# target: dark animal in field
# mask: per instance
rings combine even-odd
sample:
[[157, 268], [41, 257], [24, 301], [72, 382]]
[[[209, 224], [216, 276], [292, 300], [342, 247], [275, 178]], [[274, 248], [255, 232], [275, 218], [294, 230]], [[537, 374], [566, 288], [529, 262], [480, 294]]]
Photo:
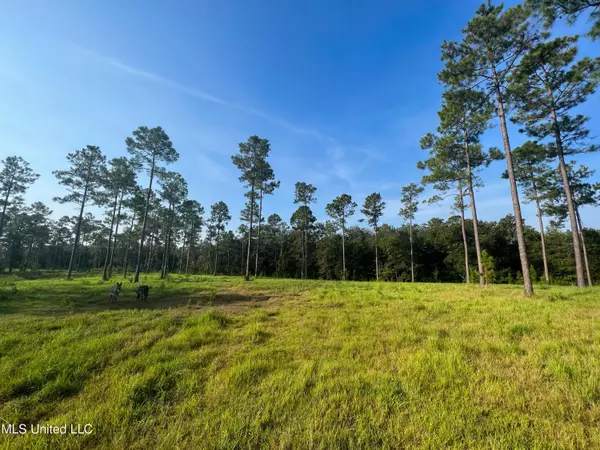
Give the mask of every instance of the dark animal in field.
[[116, 303], [121, 290], [122, 282], [118, 282], [110, 288], [110, 296], [109, 303]]
[[149, 286], [143, 285], [142, 285], [138, 287], [136, 291], [137, 295], [137, 299], [139, 299], [146, 300], [148, 296], [149, 292]]

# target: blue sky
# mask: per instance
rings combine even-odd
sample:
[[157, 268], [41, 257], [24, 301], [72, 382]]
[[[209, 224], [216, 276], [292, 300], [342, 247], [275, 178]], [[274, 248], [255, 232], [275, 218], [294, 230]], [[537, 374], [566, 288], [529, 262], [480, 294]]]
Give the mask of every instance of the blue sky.
[[[56, 216], [75, 213], [75, 206], [52, 203], [51, 198], [62, 193], [51, 172], [66, 167], [66, 153], [89, 144], [99, 145], [109, 158], [125, 154], [124, 140], [138, 125], [163, 126], [181, 156], [170, 168], [182, 173], [189, 183], [189, 196], [206, 206], [223, 199], [229, 206], [236, 226], [244, 200], [238, 172], [229, 159], [239, 144], [253, 134], [268, 138], [273, 146], [270, 160], [282, 187], [265, 201], [265, 216], [276, 211], [287, 221], [296, 207], [292, 202], [295, 181], [307, 181], [318, 187], [315, 214], [324, 221], [324, 205], [343, 192], [350, 193], [359, 205], [370, 192], [379, 191], [387, 203], [385, 222], [400, 225], [398, 214], [401, 187], [422, 177], [414, 165], [427, 154], [419, 149], [419, 138], [436, 128], [441, 89], [435, 76], [440, 69], [440, 43], [445, 39], [457, 39], [480, 1], [314, 1], [152, 1], [0, 1], [0, 158], [20, 154], [42, 175], [26, 196], [28, 201], [40, 200], [52, 205]], [[486, 186], [478, 192], [478, 212], [483, 220], [496, 220], [512, 212], [508, 182], [499, 178], [505, 164], [499, 161], [485, 171]], [[416, 221], [449, 216], [449, 205], [422, 206]], [[599, 135], [598, 94], [580, 109], [593, 116], [590, 125], [593, 135]], [[589, 208], [582, 211], [585, 224], [600, 228], [600, 211]], [[501, 146], [498, 127], [485, 134], [484, 144]], [[577, 160], [600, 170], [600, 155], [585, 155]], [[524, 205], [526, 221], [535, 226], [533, 206]], [[513, 127], [511, 138], [514, 147], [525, 140]], [[593, 43], [581, 42], [581, 54], [592, 54]], [[560, 27], [557, 32], [577, 30]]]

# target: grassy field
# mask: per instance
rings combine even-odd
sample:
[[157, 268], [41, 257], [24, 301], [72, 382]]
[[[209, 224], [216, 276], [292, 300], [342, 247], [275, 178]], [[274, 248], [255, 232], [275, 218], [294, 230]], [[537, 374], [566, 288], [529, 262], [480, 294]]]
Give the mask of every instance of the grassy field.
[[475, 286], [436, 284], [354, 283], [261, 279], [245, 283], [236, 277], [172, 276], [165, 283], [152, 276], [142, 280], [152, 287], [147, 302], [136, 301], [133, 285], [125, 281], [118, 305], [108, 305], [108, 283], [102, 285], [96, 278], [20, 280], [5, 276], [0, 279], [0, 423], [93, 424], [92, 435], [0, 435], [0, 448], [406, 448], [600, 448], [600, 289], [579, 290], [569, 287], [538, 288], [535, 299], [523, 299], [520, 286], [496, 286], [482, 289]]

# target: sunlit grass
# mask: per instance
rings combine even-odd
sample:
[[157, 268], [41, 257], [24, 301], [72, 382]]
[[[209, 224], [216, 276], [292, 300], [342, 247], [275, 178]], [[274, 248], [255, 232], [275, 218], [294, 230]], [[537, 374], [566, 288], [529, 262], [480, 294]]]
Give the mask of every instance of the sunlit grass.
[[153, 275], [142, 280], [151, 286], [148, 302], [136, 301], [133, 283], [125, 282], [117, 306], [108, 305], [109, 283], [99, 283], [99, 278], [21, 280], [0, 277], [0, 417], [3, 423], [93, 424], [94, 434], [82, 436], [0, 435], [3, 447], [110, 448], [399, 448], [403, 447], [600, 448], [600, 289], [581, 290], [564, 287], [538, 289], [535, 299], [524, 299], [518, 286], [495, 286], [481, 289], [475, 286], [436, 284], [353, 283], [264, 279], [246, 282], [238, 278], [176, 275], [163, 282]]

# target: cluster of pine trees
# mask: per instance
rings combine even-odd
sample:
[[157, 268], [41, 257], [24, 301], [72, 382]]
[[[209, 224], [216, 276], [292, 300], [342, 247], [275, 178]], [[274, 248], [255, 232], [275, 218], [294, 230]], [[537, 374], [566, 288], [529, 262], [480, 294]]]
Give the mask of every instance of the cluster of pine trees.
[[[180, 158], [163, 128], [138, 127], [126, 141], [128, 156], [107, 160], [98, 146], [88, 146], [67, 155], [68, 169], [53, 171], [58, 181], [68, 192], [54, 201], [78, 205], [78, 215], [51, 220], [52, 211], [41, 202], [24, 205], [23, 193], [39, 177], [22, 157], [12, 155], [1, 162], [0, 182], [2, 263], [5, 270], [66, 269], [68, 279], [74, 271], [101, 270], [103, 279], [109, 279], [115, 271], [138, 282], [140, 272], [159, 271], [164, 278], [170, 272], [240, 275], [363, 280], [496, 282], [523, 283], [526, 295], [533, 293], [533, 282], [575, 283], [582, 288], [600, 277], [600, 231], [584, 228], [579, 209], [600, 203], [600, 184], [588, 181], [594, 171], [569, 159], [575, 154], [597, 151], [586, 127], [587, 118], [573, 110], [593, 94], [600, 80], [600, 58], [577, 58], [577, 35], [551, 39], [547, 30], [558, 16], [572, 20], [588, 13], [592, 25], [589, 38], [599, 37], [599, 4], [585, 0], [533, 0], [508, 9], [485, 2], [463, 30], [462, 40], [442, 43], [443, 68], [438, 77], [444, 88], [438, 128], [421, 139], [421, 147], [428, 152], [428, 158], [417, 165], [425, 172], [420, 184], [411, 183], [403, 188], [400, 215], [406, 223], [399, 228], [380, 223], [386, 205], [379, 193], [368, 195], [360, 208], [360, 221], [368, 223], [366, 228], [348, 225], [359, 206], [345, 193], [332, 200], [324, 209], [330, 220], [318, 222], [310, 206], [316, 202], [317, 188], [305, 182], [296, 182], [294, 202], [299, 205], [287, 224], [277, 213], [263, 218], [264, 202], [280, 185], [269, 162], [270, 141], [252, 135], [232, 158], [246, 191], [247, 202], [240, 215], [242, 225], [235, 231], [226, 228], [232, 216], [225, 202], [217, 202], [206, 211], [199, 202], [189, 199], [186, 180], [166, 167]], [[511, 188], [513, 213], [496, 223], [478, 220], [475, 195], [483, 185], [482, 169], [497, 159], [506, 161], [505, 177]], [[447, 220], [435, 219], [419, 225], [413, 223], [420, 201], [437, 202], [452, 197], [456, 214]], [[503, 150], [483, 147], [479, 139], [497, 117]], [[530, 140], [516, 149], [511, 148], [507, 120], [517, 123]], [[536, 203], [538, 229], [525, 225], [521, 215], [521, 201]], [[104, 219], [97, 219], [87, 209], [93, 204], [105, 210]], [[426, 200], [419, 198], [429, 183], [437, 193]], [[148, 185], [138, 185], [137, 174], [148, 173]]]

